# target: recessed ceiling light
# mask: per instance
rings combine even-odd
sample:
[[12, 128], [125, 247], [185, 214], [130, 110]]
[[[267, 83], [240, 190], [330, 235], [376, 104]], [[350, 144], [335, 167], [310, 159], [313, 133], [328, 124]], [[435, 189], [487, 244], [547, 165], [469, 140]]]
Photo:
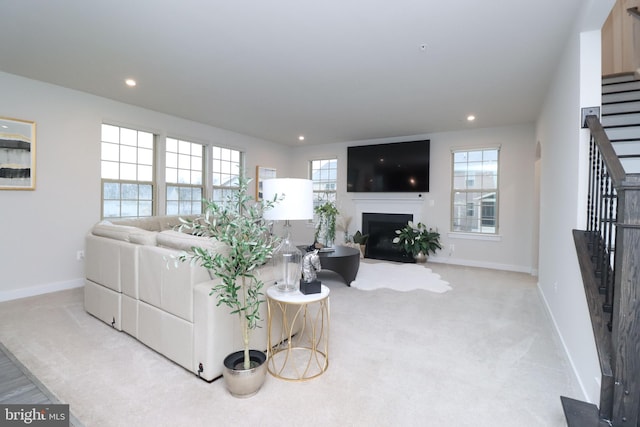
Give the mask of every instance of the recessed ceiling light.
[[135, 87], [137, 83], [134, 79], [133, 79], [130, 78], [125, 80], [125, 84], [130, 87]]
[[468, 115], [467, 117], [467, 121], [471, 121], [470, 122], [475, 120], [477, 118], [473, 115]]
[[304, 141], [305, 139], [306, 138], [302, 135], [301, 135], [298, 137], [299, 141]]

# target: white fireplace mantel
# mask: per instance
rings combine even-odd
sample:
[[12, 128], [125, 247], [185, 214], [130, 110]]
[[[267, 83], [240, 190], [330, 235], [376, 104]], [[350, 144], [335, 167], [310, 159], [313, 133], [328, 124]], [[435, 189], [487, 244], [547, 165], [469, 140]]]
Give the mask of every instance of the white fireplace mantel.
[[353, 221], [358, 230], [362, 228], [362, 213], [382, 213], [409, 214], [413, 215], [414, 221], [420, 222], [422, 214], [423, 208], [426, 205], [427, 201], [422, 194], [419, 195], [423, 197], [413, 196], [409, 197], [405, 195], [405, 197], [389, 197], [385, 194], [384, 196], [353, 197], [352, 199], [355, 210]]
[[356, 193], [352, 193], [351, 198], [354, 203], [361, 201], [396, 201], [394, 200], [408, 201], [418, 203], [423, 203], [426, 199], [425, 193]]

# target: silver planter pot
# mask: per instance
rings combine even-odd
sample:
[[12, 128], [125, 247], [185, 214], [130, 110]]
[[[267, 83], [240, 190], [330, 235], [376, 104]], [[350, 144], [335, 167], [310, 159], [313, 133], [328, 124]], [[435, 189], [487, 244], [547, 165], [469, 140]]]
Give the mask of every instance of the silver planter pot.
[[416, 262], [419, 263], [425, 263], [427, 260], [427, 256], [422, 252], [420, 252], [414, 256]]
[[234, 397], [243, 398], [251, 397], [257, 393], [264, 383], [267, 371], [266, 357], [266, 353], [256, 350], [250, 350], [250, 358], [252, 367], [246, 370], [243, 368], [244, 356], [244, 351], [239, 351], [229, 354], [224, 360], [223, 376], [227, 389]]

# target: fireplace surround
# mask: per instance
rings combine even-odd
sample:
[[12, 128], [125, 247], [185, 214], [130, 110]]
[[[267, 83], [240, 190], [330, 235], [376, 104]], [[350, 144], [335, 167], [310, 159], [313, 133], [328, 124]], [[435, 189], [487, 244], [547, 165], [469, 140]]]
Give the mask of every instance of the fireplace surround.
[[394, 245], [392, 241], [396, 235], [395, 230], [399, 229], [405, 226], [407, 222], [413, 220], [413, 214], [382, 213], [362, 213], [362, 226], [363, 234], [369, 234], [365, 252], [365, 258], [404, 262], [416, 262], [413, 258], [402, 250], [398, 245]]

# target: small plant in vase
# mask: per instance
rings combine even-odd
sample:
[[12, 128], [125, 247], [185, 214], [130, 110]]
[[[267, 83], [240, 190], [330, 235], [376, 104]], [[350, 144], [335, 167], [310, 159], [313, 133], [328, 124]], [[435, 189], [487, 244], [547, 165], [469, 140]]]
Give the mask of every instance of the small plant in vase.
[[368, 234], [363, 234], [358, 230], [353, 236], [353, 243], [358, 244], [361, 254], [361, 258], [364, 257], [365, 252], [366, 248], [366, 244], [368, 240], [369, 236]]
[[326, 202], [314, 208], [314, 212], [318, 217], [318, 221], [316, 225], [315, 236], [315, 241], [320, 243], [326, 247], [332, 247], [335, 239], [336, 225], [336, 219], [339, 213], [339, 212], [334, 203], [327, 200]]
[[412, 256], [418, 261], [426, 262], [426, 257], [431, 253], [435, 254], [437, 250], [442, 249], [440, 241], [440, 234], [422, 223], [414, 224], [411, 220], [403, 228], [395, 231], [397, 236], [393, 239], [393, 243], [401, 246], [406, 253]]

